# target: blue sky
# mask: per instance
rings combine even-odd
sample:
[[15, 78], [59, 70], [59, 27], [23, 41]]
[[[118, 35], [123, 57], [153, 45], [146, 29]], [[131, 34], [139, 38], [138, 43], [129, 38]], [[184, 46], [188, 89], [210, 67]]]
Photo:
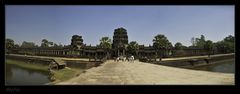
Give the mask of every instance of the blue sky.
[[152, 6], [138, 6], [134, 5], [130, 6], [123, 6], [118, 5], [114, 6], [109, 6], [97, 5], [93, 6], [81, 5], [82, 6], [74, 5], [6, 5], [5, 8], [6, 38], [10, 38], [14, 40], [16, 44], [20, 44], [24, 41], [34, 42], [40, 46], [41, 40], [45, 38], [56, 43], [60, 43], [64, 45], [69, 45], [71, 42], [71, 36], [77, 34], [83, 36], [84, 43], [94, 45], [99, 44], [100, 37], [109, 36], [112, 40], [114, 29], [121, 27], [127, 29], [129, 41], [136, 41], [140, 44], [148, 45], [152, 43], [153, 38], [158, 34], [164, 34], [169, 40], [173, 45], [177, 42], [181, 42], [183, 45], [190, 46], [191, 42], [190, 41], [192, 37], [199, 37], [202, 33], [206, 38], [215, 42], [221, 40], [225, 37], [229, 35], [234, 35], [234, 6], [228, 6], [224, 5], [220, 6], [195, 6], [185, 6], [181, 5], [175, 6], [164, 5]]

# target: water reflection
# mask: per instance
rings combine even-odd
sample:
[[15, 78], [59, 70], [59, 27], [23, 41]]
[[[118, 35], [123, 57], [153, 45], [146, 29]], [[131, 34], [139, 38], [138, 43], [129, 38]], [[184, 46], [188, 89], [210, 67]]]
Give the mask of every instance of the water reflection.
[[49, 82], [48, 77], [48, 73], [46, 72], [39, 71], [27, 69], [19, 67], [14, 65], [8, 64], [6, 64], [6, 85], [41, 85]]
[[10, 65], [6, 64], [5, 69], [6, 69], [5, 73], [6, 71], [6, 76], [5, 74], [6, 79], [11, 79], [13, 74], [12, 67]]
[[192, 69], [194, 69], [208, 71], [218, 72], [227, 73], [235, 73], [235, 60], [233, 59], [228, 59], [230, 60], [219, 61], [215, 64], [204, 66], [196, 67]]

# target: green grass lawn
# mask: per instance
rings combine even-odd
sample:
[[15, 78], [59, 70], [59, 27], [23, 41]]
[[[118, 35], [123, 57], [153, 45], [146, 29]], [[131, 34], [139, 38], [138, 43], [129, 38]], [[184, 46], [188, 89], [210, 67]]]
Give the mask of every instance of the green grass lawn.
[[79, 69], [69, 68], [65, 68], [60, 70], [59, 70], [55, 72], [55, 76], [58, 80], [63, 81], [67, 80], [71, 78], [75, 77], [83, 71]]

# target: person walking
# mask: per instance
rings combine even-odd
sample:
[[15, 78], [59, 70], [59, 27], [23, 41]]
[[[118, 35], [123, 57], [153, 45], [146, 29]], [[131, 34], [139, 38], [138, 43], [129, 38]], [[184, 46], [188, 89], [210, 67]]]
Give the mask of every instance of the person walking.
[[131, 62], [134, 62], [134, 56], [132, 54], [131, 58]]

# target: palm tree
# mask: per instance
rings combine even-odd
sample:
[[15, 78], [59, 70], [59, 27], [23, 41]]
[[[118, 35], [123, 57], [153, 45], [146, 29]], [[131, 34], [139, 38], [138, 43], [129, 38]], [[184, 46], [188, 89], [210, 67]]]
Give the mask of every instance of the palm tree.
[[107, 53], [107, 57], [109, 57], [109, 51], [112, 47], [112, 43], [110, 38], [108, 37], [102, 37], [100, 40], [100, 45]]
[[139, 48], [139, 46], [137, 42], [135, 41], [131, 41], [128, 46], [127, 48], [130, 54], [132, 54], [137, 55]]
[[[159, 34], [155, 36], [153, 40], [153, 45], [155, 49], [156, 49], [159, 56], [160, 56], [160, 61], [162, 57], [164, 52], [166, 52], [166, 50], [172, 47], [172, 45], [167, 38], [168, 37], [163, 36], [165, 35]], [[163, 53], [160, 53], [160, 49], [163, 49], [164, 50]]]

